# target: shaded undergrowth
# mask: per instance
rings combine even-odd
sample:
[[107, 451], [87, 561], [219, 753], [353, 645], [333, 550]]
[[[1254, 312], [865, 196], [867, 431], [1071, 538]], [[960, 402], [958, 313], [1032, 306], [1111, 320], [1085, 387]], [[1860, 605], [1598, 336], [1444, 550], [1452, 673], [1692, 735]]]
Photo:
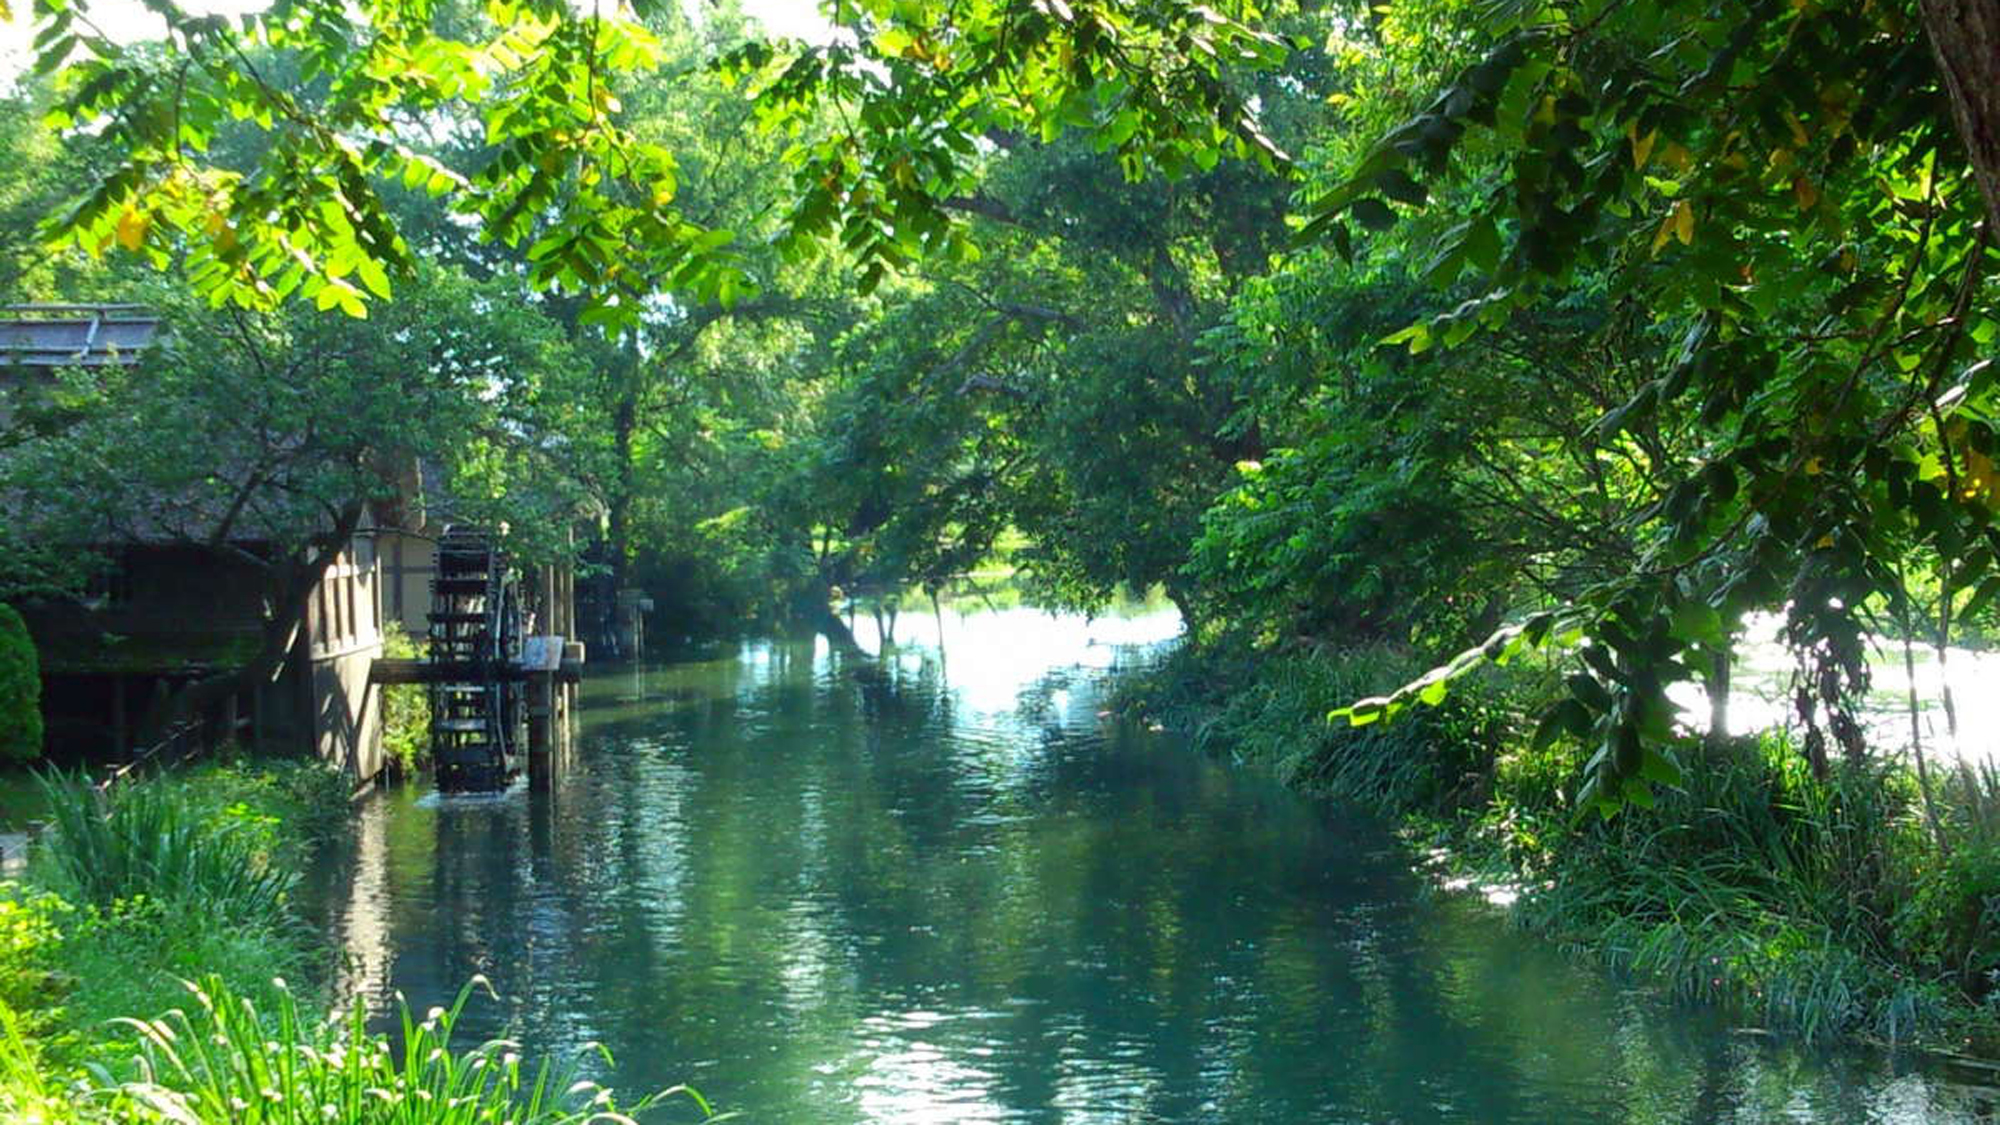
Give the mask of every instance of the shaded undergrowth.
[[1966, 768], [1936, 778], [1937, 832], [1927, 826], [1914, 774], [1902, 759], [1837, 763], [1827, 777], [1814, 777], [1801, 753], [1781, 734], [1679, 746], [1686, 776], [1650, 810], [1631, 809], [1610, 820], [1579, 813], [1571, 802], [1585, 753], [1579, 746], [1528, 749], [1529, 716], [1550, 685], [1534, 670], [1511, 669], [1405, 721], [1356, 729], [1327, 723], [1327, 711], [1412, 678], [1419, 661], [1393, 648], [1375, 646], [1344, 651], [1277, 655], [1219, 648], [1176, 652], [1130, 693], [1129, 705], [1190, 733], [1201, 746], [1269, 767], [1307, 791], [1397, 817], [1415, 844], [1440, 851], [1457, 872], [1516, 886], [1515, 918], [1573, 949], [1660, 985], [1679, 1000], [1722, 1006], [1744, 1022], [1814, 1041], [1845, 1037], [1954, 1045], [2000, 1042], [2000, 777]]

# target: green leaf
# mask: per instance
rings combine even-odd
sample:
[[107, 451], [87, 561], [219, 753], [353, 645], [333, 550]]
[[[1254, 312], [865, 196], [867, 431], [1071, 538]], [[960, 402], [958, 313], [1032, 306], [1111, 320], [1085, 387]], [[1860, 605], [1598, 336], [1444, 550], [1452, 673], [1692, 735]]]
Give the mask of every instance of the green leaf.
[[1565, 735], [1580, 738], [1588, 734], [1592, 724], [1591, 714], [1577, 699], [1570, 698], [1563, 700], [1545, 712], [1531, 740], [1531, 747], [1538, 750], [1548, 748], [1559, 737]]
[[1674, 635], [1682, 640], [1718, 648], [1727, 644], [1728, 638], [1720, 611], [1705, 602], [1690, 599], [1676, 604], [1672, 610], [1671, 626]]
[[1490, 215], [1484, 215], [1472, 222], [1465, 236], [1462, 247], [1466, 262], [1475, 270], [1482, 274], [1492, 274], [1498, 267], [1503, 253], [1497, 226]]
[[1609, 709], [1612, 704], [1612, 697], [1605, 687], [1594, 676], [1581, 672], [1569, 674], [1565, 681], [1573, 698], [1587, 708], [1593, 711], [1599, 712]]
[[1996, 595], [2000, 595], [2000, 573], [1986, 577], [1977, 587], [1973, 595], [1958, 612], [1959, 617], [1968, 619], [1974, 618], [1992, 602]]
[[1418, 355], [1429, 349], [1432, 343], [1430, 328], [1424, 324], [1413, 324], [1382, 339], [1380, 344], [1387, 346], [1406, 345], [1409, 355]]
[[1651, 809], [1655, 807], [1655, 798], [1647, 781], [1640, 777], [1629, 777], [1623, 783], [1621, 789], [1622, 797], [1625, 802], [1643, 809]]
[[1375, 176], [1376, 187], [1390, 199], [1420, 207], [1428, 202], [1428, 190], [1400, 168], [1389, 168]]
[[391, 288], [386, 272], [381, 265], [372, 258], [364, 257], [356, 261], [356, 273], [367, 288], [378, 297], [386, 299], [391, 298]]
[[1384, 697], [1371, 697], [1357, 702], [1349, 707], [1330, 712], [1329, 719], [1344, 717], [1353, 728], [1372, 724], [1385, 718], [1389, 709], [1390, 700]]
[[1676, 787], [1684, 782], [1684, 774], [1678, 762], [1668, 749], [1650, 746], [1645, 749], [1640, 766], [1639, 775], [1652, 783]]
[[1368, 229], [1379, 232], [1393, 227], [1397, 221], [1394, 212], [1380, 200], [1372, 198], [1364, 198], [1352, 203], [1351, 210], [1356, 220]]

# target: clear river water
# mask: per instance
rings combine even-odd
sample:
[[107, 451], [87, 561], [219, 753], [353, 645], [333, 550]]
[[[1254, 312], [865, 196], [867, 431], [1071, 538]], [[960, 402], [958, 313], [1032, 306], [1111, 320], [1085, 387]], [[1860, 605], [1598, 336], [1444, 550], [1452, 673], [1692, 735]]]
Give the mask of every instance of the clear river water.
[[[344, 988], [386, 1016], [398, 991], [419, 1009], [447, 1002], [473, 973], [485, 974], [501, 998], [473, 1002], [463, 1032], [517, 1037], [529, 1057], [571, 1056], [600, 1041], [617, 1061], [585, 1058], [586, 1073], [631, 1092], [686, 1082], [751, 1123], [1471, 1123], [1946, 1122], [1995, 1120], [2000, 1072], [1872, 1052], [1808, 1053], [1662, 1002], [1512, 927], [1478, 897], [1432, 892], [1381, 824], [1306, 801], [1262, 776], [1197, 756], [1167, 734], [1116, 725], [1102, 714], [1106, 677], [1176, 633], [1172, 611], [1138, 604], [1092, 621], [976, 602], [903, 616], [890, 647], [857, 619], [858, 651], [813, 638], [752, 640], [700, 659], [592, 673], [583, 686], [577, 759], [554, 793], [442, 801], [417, 786], [381, 793], [363, 804], [359, 845], [332, 880], [325, 909], [348, 953]], [[658, 1120], [693, 1120], [683, 1105]]]

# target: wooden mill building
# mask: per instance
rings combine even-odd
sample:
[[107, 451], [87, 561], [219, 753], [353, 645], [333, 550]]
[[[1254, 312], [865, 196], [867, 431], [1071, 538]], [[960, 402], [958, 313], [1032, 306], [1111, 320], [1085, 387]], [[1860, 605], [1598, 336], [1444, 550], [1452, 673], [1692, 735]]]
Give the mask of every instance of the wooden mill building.
[[[107, 563], [79, 596], [45, 597], [19, 605], [37, 645], [43, 677], [48, 750], [59, 758], [126, 758], [170, 738], [214, 745], [230, 739], [253, 750], [314, 755], [339, 763], [357, 779], [373, 778], [384, 768], [379, 707], [367, 673], [382, 650], [381, 568], [372, 530], [366, 527], [342, 549], [309, 596], [306, 612], [275, 678], [221, 700], [189, 725], [166, 730], [160, 720], [166, 698], [185, 683], [244, 666], [260, 648], [266, 619], [263, 573], [253, 559], [272, 548], [251, 529], [214, 547], [135, 521], [113, 537], [77, 546], [102, 554]], [[0, 379], [31, 388], [58, 368], [135, 364], [156, 341], [161, 322], [136, 306], [28, 306], [0, 310]]]
[[[385, 767], [381, 719], [382, 668], [407, 661], [384, 661], [385, 627], [395, 621], [413, 638], [425, 637], [436, 543], [449, 521], [439, 490], [426, 487], [422, 465], [412, 464], [389, 487], [391, 498], [369, 503], [359, 526], [313, 587], [275, 675], [224, 696], [188, 723], [166, 724], [167, 702], [184, 684], [243, 669], [262, 650], [270, 617], [267, 570], [257, 560], [273, 558], [280, 545], [251, 521], [222, 521], [192, 497], [126, 497], [118, 524], [75, 546], [102, 557], [106, 564], [80, 594], [42, 597], [19, 603], [41, 658], [48, 751], [60, 759], [125, 759], [170, 741], [210, 747], [230, 740], [255, 751], [314, 755], [340, 764], [356, 780], [374, 779]], [[160, 342], [161, 321], [142, 307], [123, 305], [0, 307], [0, 393], [0, 431], [6, 427], [8, 402], [33, 398], [63, 368], [135, 365]], [[573, 573], [569, 567], [541, 566], [522, 574], [519, 589], [530, 633], [573, 640], [577, 633]], [[575, 696], [573, 671], [537, 714], [551, 719], [559, 740], [567, 731]], [[191, 526], [222, 527], [236, 526], [226, 542], [210, 543]], [[165, 507], [193, 516], [171, 525], [147, 513]], [[227, 468], [228, 450], [217, 450], [217, 472]], [[0, 495], [0, 518], [11, 501]]]

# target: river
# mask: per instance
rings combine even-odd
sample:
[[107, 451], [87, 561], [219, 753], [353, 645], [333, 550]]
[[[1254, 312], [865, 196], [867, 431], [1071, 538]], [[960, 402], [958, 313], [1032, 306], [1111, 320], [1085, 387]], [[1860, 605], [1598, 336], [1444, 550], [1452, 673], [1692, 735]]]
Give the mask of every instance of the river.
[[686, 1082], [752, 1123], [1478, 1123], [1937, 1122], [1993, 1120], [1996, 1076], [1866, 1052], [1810, 1053], [1732, 1030], [1710, 1015], [1671, 1007], [1516, 930], [1480, 899], [1431, 892], [1381, 824], [1305, 801], [1260, 775], [1201, 758], [1166, 734], [1113, 724], [1102, 713], [1106, 675], [1175, 634], [1172, 611], [1138, 604], [1092, 621], [972, 602], [902, 617], [900, 644], [884, 648], [861, 617], [856, 652], [817, 639], [748, 641], [702, 659], [591, 673], [582, 690], [579, 758], [553, 794], [443, 800], [412, 786], [364, 802], [357, 845], [326, 906], [348, 954], [344, 988], [385, 1014], [399, 991], [419, 1009], [447, 1001], [474, 972], [488, 976], [502, 999], [475, 1001], [463, 1030], [472, 1038], [511, 1033], [531, 1056], [570, 1056], [599, 1040], [617, 1063], [586, 1058], [587, 1072], [628, 1092]]

